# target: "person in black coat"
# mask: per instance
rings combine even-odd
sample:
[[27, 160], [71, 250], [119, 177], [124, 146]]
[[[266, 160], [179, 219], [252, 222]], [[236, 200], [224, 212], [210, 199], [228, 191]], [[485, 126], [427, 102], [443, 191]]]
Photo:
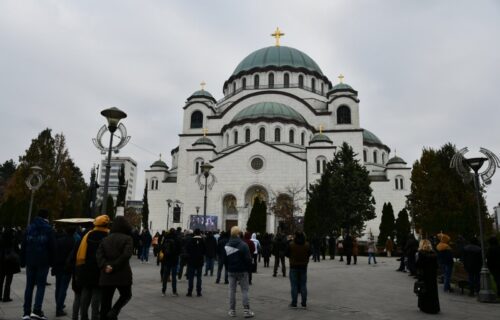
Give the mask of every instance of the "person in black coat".
[[424, 282], [424, 292], [418, 295], [418, 308], [423, 312], [431, 314], [435, 314], [440, 312], [440, 307], [438, 294], [437, 277], [438, 264], [436, 253], [432, 250], [432, 245], [429, 240], [421, 240], [418, 253], [416, 264], [418, 280]]
[[228, 235], [226, 232], [222, 231], [218, 240], [217, 245], [217, 260], [218, 264], [217, 273], [216, 283], [220, 283], [222, 271], [223, 267], [225, 272], [224, 277], [224, 283], [228, 285], [228, 275], [227, 264], [226, 264], [224, 259], [225, 251], [225, 247], [229, 239], [228, 240]]
[[409, 234], [408, 239], [406, 243], [405, 250], [404, 249], [407, 258], [408, 266], [407, 265], [409, 272], [410, 270], [410, 276], [416, 276], [416, 268], [415, 257], [418, 250], [419, 244], [417, 240], [415, 238], [413, 234]]
[[480, 273], [482, 265], [482, 259], [481, 248], [479, 244], [479, 240], [477, 238], [473, 238], [468, 245], [464, 246], [464, 257], [463, 259], [464, 267], [468, 274], [470, 291], [469, 295], [473, 296], [475, 293], [479, 292], [480, 288]]
[[76, 241], [73, 235], [74, 229], [70, 229], [67, 231], [60, 227], [57, 229], [56, 236], [56, 252], [54, 265], [52, 268], [51, 273], [56, 279], [55, 297], [56, 305], [56, 317], [64, 316], [67, 314], [64, 310], [64, 304], [68, 287], [70, 283], [72, 274], [71, 269], [67, 269], [67, 262], [71, 255]]
[[6, 229], [0, 236], [0, 300], [4, 302], [8, 302], [12, 301], [10, 296], [11, 284], [13, 279], [13, 275], [21, 271], [20, 266], [19, 256], [19, 252], [18, 247], [16, 243], [15, 231], [12, 229]]
[[330, 259], [333, 260], [335, 259], [336, 245], [336, 238], [334, 234], [333, 233], [329, 235], [328, 242], [328, 248]]
[[283, 277], [286, 277], [286, 275], [285, 254], [288, 246], [288, 244], [284, 235], [280, 233], [278, 233], [275, 238], [273, 242], [272, 248], [273, 254], [275, 257], [273, 272], [273, 277], [276, 277], [279, 266], [281, 262], [281, 266], [282, 272]]
[[206, 247], [205, 258], [205, 271], [204, 276], [207, 276], [210, 271], [210, 276], [213, 276], [214, 267], [214, 263], [216, 255], [217, 249], [217, 242], [212, 232], [208, 232], [207, 236], [205, 240]]
[[174, 296], [177, 296], [177, 269], [179, 262], [179, 257], [181, 250], [181, 244], [176, 232], [172, 227], [169, 232], [165, 234], [163, 240], [160, 245], [160, 251], [163, 255], [162, 264], [162, 295], [165, 296], [166, 290], [167, 282], [170, 276], [172, 287], [172, 292]]
[[188, 292], [186, 296], [191, 297], [192, 295], [194, 278], [196, 274], [197, 281], [196, 286], [197, 295], [198, 297], [202, 296], [202, 270], [204, 262], [204, 258], [206, 251], [206, 247], [204, 239], [201, 236], [201, 232], [199, 228], [194, 231], [194, 236], [189, 240], [186, 246], [187, 262], [188, 288]]
[[271, 235], [267, 233], [265, 233], [262, 239], [261, 244], [262, 251], [262, 255], [264, 262], [264, 267], [269, 267], [271, 253], [272, 251], [272, 242]]
[[486, 255], [487, 261], [487, 265], [495, 281], [497, 290], [497, 294], [500, 298], [500, 248], [498, 239], [494, 235], [488, 240], [489, 248]]
[[343, 242], [344, 253], [346, 257], [346, 264], [349, 265], [351, 264], [352, 253], [353, 247], [353, 242], [352, 238], [350, 234], [346, 234], [346, 235]]

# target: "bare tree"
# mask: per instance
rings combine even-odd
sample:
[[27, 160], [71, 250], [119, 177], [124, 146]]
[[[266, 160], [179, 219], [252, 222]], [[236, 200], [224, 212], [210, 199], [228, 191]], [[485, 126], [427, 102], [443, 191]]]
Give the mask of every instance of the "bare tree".
[[300, 185], [293, 184], [288, 186], [282, 191], [271, 190], [271, 196], [269, 200], [269, 211], [273, 213], [277, 217], [279, 221], [283, 222], [285, 230], [279, 230], [288, 233], [293, 233], [297, 229], [296, 218], [297, 214], [301, 212], [300, 202], [305, 199], [304, 189], [305, 191], [305, 185], [300, 186]]

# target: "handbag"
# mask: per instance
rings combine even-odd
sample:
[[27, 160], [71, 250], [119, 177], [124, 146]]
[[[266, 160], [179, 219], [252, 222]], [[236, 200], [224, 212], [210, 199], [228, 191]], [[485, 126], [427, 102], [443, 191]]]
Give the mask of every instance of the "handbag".
[[417, 280], [414, 284], [414, 290], [413, 290], [416, 295], [422, 295], [426, 293], [426, 287], [424, 282], [419, 280]]

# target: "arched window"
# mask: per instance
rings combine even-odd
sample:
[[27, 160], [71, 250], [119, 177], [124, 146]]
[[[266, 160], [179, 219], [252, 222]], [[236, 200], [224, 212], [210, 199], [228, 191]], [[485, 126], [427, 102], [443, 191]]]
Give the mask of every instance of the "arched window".
[[396, 176], [395, 179], [395, 189], [398, 190], [404, 190], [404, 178], [401, 176]]
[[382, 153], [382, 164], [385, 164], [386, 160], [386, 154], [384, 153]]
[[245, 131], [245, 142], [248, 142], [246, 143], [250, 142], [250, 138], [251, 138], [250, 134], [250, 130], [248, 127]]
[[351, 124], [351, 111], [349, 107], [345, 106], [340, 106], [337, 110], [337, 123], [340, 124]]
[[265, 141], [265, 128], [261, 127], [259, 130], [259, 140], [261, 141]]
[[158, 179], [155, 177], [154, 176], [151, 180], [151, 190], [158, 190]]
[[254, 78], [254, 88], [257, 89], [259, 88], [259, 75], [255, 75]]
[[238, 144], [238, 131], [234, 131], [234, 144]]
[[293, 129], [290, 129], [289, 134], [289, 141], [290, 143], [294, 143], [294, 137], [295, 133]]
[[303, 75], [299, 75], [299, 88], [303, 88], [304, 84], [304, 79]]
[[233, 93], [237, 92], [236, 91], [236, 82], [233, 82]]
[[321, 156], [316, 158], [316, 173], [318, 174], [322, 174], [325, 172], [326, 168], [326, 158], [323, 156]]
[[363, 151], [363, 159], [366, 164], [367, 161], [367, 151], [365, 148]]
[[246, 78], [243, 78], [242, 81], [242, 89], [246, 89]]
[[304, 146], [305, 144], [305, 132], [302, 132], [301, 135], [301, 145]]
[[290, 84], [290, 77], [288, 73], [285, 73], [284, 76], [284, 86], [285, 88], [289, 88]]
[[229, 145], [229, 135], [230, 134], [226, 133], [226, 147], [230, 146]]
[[196, 111], [191, 114], [191, 124], [190, 126], [192, 129], [201, 128], [203, 127], [203, 113], [200, 111]]
[[274, 137], [275, 142], [280, 142], [281, 138], [281, 132], [280, 128], [275, 128]]
[[274, 88], [274, 73], [270, 73], [268, 76], [268, 87], [270, 88]]
[[200, 174], [201, 172], [201, 166], [203, 165], [204, 161], [202, 158], [198, 158], [195, 160], [194, 173], [196, 174]]
[[373, 151], [373, 161], [374, 163], [378, 163], [378, 153], [377, 151]]
[[321, 83], [321, 95], [324, 95], [324, 83]]
[[312, 78], [311, 81], [311, 87], [313, 92], [316, 92], [316, 82], [314, 78]]

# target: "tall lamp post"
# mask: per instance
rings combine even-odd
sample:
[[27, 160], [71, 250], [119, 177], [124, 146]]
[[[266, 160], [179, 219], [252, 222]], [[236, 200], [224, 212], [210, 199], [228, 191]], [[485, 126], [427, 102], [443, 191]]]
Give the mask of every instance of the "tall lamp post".
[[167, 215], [166, 230], [168, 233], [169, 227], [169, 211], [172, 205], [173, 201], [170, 199], [168, 199], [166, 200], [167, 204]]
[[34, 200], [34, 193], [40, 188], [44, 181], [43, 176], [42, 178], [41, 171], [43, 169], [38, 166], [32, 166], [31, 168], [32, 172], [28, 177], [25, 182], [30, 191], [31, 191], [30, 200], [29, 210], [27, 222], [27, 227], [29, 226], [31, 218], [33, 202]]
[[[482, 260], [482, 268], [480, 274], [480, 289], [478, 299], [481, 302], [496, 302], [496, 295], [491, 288], [490, 279], [490, 274], [487, 267], [485, 252], [483, 226], [481, 214], [481, 200], [480, 189], [481, 187], [479, 177], [480, 176], [485, 184], [489, 185], [497, 167], [500, 167], [500, 161], [497, 156], [487, 149], [481, 148], [480, 152], [486, 156], [466, 159], [463, 155], [469, 150], [466, 148], [462, 148], [452, 159], [451, 164], [463, 178], [464, 182], [469, 182], [472, 178], [474, 182], [477, 206], [477, 213], [479, 225]], [[480, 173], [478, 172], [486, 161], [488, 161], [488, 167], [484, 172]], [[472, 169], [473, 174], [469, 173]]]
[[[198, 182], [200, 186], [200, 188], [204, 188], [204, 197], [203, 226], [203, 231], [206, 231], [206, 222], [207, 200], [207, 190], [208, 188], [212, 189], [214, 182], [215, 184], [215, 177], [209, 173], [212, 168], [213, 170], [213, 166], [208, 163], [204, 163], [201, 167], [201, 173], [204, 177], [205, 179], [204, 183], [202, 183], [200, 177], [198, 177]], [[212, 182], [211, 180], [210, 185], [209, 187], [208, 178], [210, 176], [212, 176]]]
[[[99, 131], [96, 139], [93, 139], [94, 145], [105, 155], [107, 151], [107, 159], [105, 175], [105, 181], [102, 200], [103, 202], [101, 212], [102, 214], [106, 214], [107, 206], [107, 201], [109, 185], [109, 179], [111, 164], [111, 155], [113, 150], [116, 154], [130, 140], [125, 127], [123, 124], [119, 124], [120, 120], [126, 118], [127, 114], [121, 110], [115, 107], [112, 107], [101, 111], [101, 115], [105, 117], [108, 122], [108, 126], [103, 126]], [[106, 148], [102, 143], [102, 138], [104, 133], [109, 130], [110, 134], [109, 148]], [[113, 146], [113, 138], [117, 129], [121, 132], [120, 142], [115, 146]]]

